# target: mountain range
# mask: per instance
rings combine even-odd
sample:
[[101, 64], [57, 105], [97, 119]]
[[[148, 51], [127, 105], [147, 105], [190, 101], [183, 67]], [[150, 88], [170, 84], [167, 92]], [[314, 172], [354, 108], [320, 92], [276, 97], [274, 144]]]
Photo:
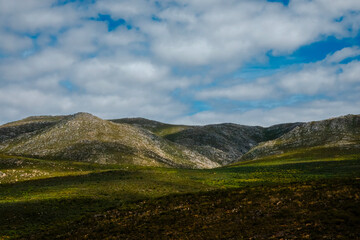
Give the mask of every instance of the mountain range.
[[242, 125], [229, 123], [195, 126], [168, 124], [142, 118], [129, 118], [105, 120], [87, 113], [78, 113], [73, 115], [53, 116], [34, 116], [0, 126], [0, 239], [321, 239], [336, 239], [343, 235], [346, 239], [355, 239], [359, 236], [360, 142], [360, 115], [348, 115], [321, 121], [288, 123], [267, 127]]
[[305, 151], [311, 151], [317, 154], [326, 154], [330, 157], [342, 152], [351, 153], [358, 153], [360, 149], [360, 115], [350, 115], [319, 121], [304, 123], [290, 123], [275, 125], [270, 127], [250, 126], [228, 123], [199, 126], [177, 125], [163, 123], [142, 118], [128, 118], [108, 120], [101, 119], [88, 113], [78, 113], [73, 115], [61, 116], [34, 116], [0, 126], [0, 152], [11, 155], [32, 157], [48, 159], [69, 160], [107, 164], [132, 164], [146, 166], [161, 166], [181, 168], [214, 168], [248, 160], [251, 160], [286, 154], [299, 154]]

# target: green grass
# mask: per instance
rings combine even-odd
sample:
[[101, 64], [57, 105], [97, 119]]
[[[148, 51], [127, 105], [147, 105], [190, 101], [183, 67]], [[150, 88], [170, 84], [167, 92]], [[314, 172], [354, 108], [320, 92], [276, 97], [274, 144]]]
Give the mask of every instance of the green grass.
[[195, 193], [196, 194], [171, 195], [157, 199], [138, 202], [124, 208], [116, 208], [88, 217], [83, 218], [68, 225], [58, 226], [50, 230], [44, 229], [33, 236], [43, 239], [49, 239], [57, 235], [57, 239], [67, 239], [71, 238], [82, 239], [88, 238], [93, 239], [358, 239], [360, 235], [360, 210], [357, 206], [360, 202], [360, 180], [331, 180], [316, 181], [268, 186], [247, 187]]
[[152, 129], [153, 133], [161, 137], [166, 137], [168, 135], [174, 134], [180, 132], [189, 128], [189, 126], [175, 125], [163, 125], [165, 126], [160, 126], [154, 129]]
[[[85, 223], [93, 221], [94, 217], [112, 210], [111, 215], [115, 222], [120, 221], [116, 216], [120, 210], [119, 217], [127, 214], [138, 222], [145, 221], [156, 221], [161, 227], [167, 222], [157, 218], [153, 219], [139, 218], [131, 209], [142, 214], [157, 211], [153, 205], [168, 205], [173, 201], [186, 205], [190, 201], [189, 205], [211, 204], [211, 193], [218, 197], [220, 201], [227, 201], [220, 198], [222, 190], [225, 195], [230, 193], [229, 199], [237, 199], [234, 192], [246, 189], [247, 195], [242, 198], [248, 198], [254, 201], [256, 197], [261, 195], [263, 200], [267, 197], [279, 196], [288, 198], [288, 193], [282, 193], [280, 189], [294, 185], [297, 190], [313, 184], [317, 184], [323, 182], [330, 181], [336, 181], [336, 186], [346, 186], [348, 182], [356, 182], [360, 177], [360, 154], [355, 151], [345, 151], [317, 149], [311, 149], [307, 152], [300, 150], [285, 154], [236, 164], [227, 167], [207, 170], [178, 169], [134, 166], [128, 165], [104, 165], [87, 163], [37, 159], [0, 155], [0, 174], [5, 172], [6, 176], [0, 177], [0, 238], [17, 238], [41, 235], [45, 238], [52, 238], [74, 224], [86, 229]], [[96, 237], [104, 235], [97, 235], [100, 228], [111, 229], [111, 224], [106, 217], [103, 225], [90, 231]], [[357, 185], [350, 190], [352, 199], [357, 194]], [[213, 211], [219, 211], [225, 207], [221, 205]], [[209, 196], [207, 200], [201, 201], [201, 196]], [[179, 214], [179, 218], [184, 220], [188, 218]], [[226, 221], [226, 216], [221, 215], [220, 219]], [[128, 227], [136, 232], [135, 225]], [[353, 211], [350, 199], [349, 210]], [[146, 224], [142, 222], [142, 229], [146, 228]], [[180, 238], [177, 232], [174, 238]], [[187, 217], [198, 214], [194, 212]], [[173, 209], [173, 215], [178, 213]], [[81, 230], [75, 234], [82, 234]], [[205, 225], [207, 220], [202, 219]], [[342, 214], [347, 211], [344, 208]], [[143, 202], [152, 203], [148, 205]], [[117, 231], [118, 236], [122, 235]], [[244, 212], [253, 210], [248, 209]]]

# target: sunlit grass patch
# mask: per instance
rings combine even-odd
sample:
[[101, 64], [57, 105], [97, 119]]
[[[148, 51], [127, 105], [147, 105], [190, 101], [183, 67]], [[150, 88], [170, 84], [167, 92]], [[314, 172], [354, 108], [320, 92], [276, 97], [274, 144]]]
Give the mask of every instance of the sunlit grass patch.
[[[6, 156], [0, 157], [0, 171], [5, 172], [11, 171], [19, 173], [17, 182], [12, 180], [0, 183], [0, 234], [12, 236], [21, 235], [37, 231], [41, 228], [45, 231], [69, 224], [86, 216], [91, 215], [102, 214], [109, 209], [123, 209], [127, 211], [141, 201], [152, 201], [160, 197], [171, 195], [192, 194], [220, 189], [256, 187], [260, 191], [256, 194], [262, 194], [259, 189], [266, 191], [285, 184], [291, 188], [292, 184], [297, 184], [297, 189], [303, 183], [310, 181], [318, 181], [318, 183], [327, 179], [343, 179], [350, 178], [355, 179], [360, 177], [360, 161], [357, 154], [352, 153], [347, 155], [331, 157], [327, 156], [321, 158], [312, 156], [308, 158], [299, 157], [291, 154], [241, 163], [227, 167], [203, 170], [195, 169], [178, 169], [155, 167], [145, 167], [129, 165], [106, 165], [78, 162], [40, 160], [36, 159]], [[30, 173], [34, 170], [49, 172], [46, 176], [34, 176], [30, 178], [22, 174], [27, 171]], [[296, 191], [297, 195], [301, 196], [301, 191]]]

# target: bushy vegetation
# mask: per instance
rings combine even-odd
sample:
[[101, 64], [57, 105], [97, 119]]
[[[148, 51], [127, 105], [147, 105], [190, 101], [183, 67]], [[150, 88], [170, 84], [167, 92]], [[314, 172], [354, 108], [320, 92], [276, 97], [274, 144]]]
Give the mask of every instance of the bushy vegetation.
[[0, 236], [5, 239], [18, 238], [48, 239], [77, 237], [82, 238], [96, 238], [133, 239], [148, 238], [159, 239], [163, 238], [186, 239], [231, 238], [235, 239], [248, 238], [266, 239], [271, 238], [341, 238], [346, 239], [360, 237], [359, 233], [355, 226], [359, 224], [359, 202], [360, 154], [355, 151], [333, 154], [319, 154], [319, 148], [307, 151], [299, 151], [237, 164], [222, 168], [202, 170], [143, 167], [128, 165], [105, 165], [89, 163], [46, 160], [0, 155]]
[[201, 193], [168, 196], [158, 199], [141, 201], [122, 208], [112, 209], [90, 217], [83, 218], [70, 225], [64, 225], [51, 231], [45, 230], [33, 236], [44, 238], [50, 238], [56, 235], [57, 239], [75, 238], [80, 239], [220, 239], [358, 239], [360, 232], [358, 227], [360, 223], [359, 195], [360, 187], [360, 181], [345, 180], [340, 181], [328, 180], [273, 186], [246, 187], [238, 189], [219, 190]]

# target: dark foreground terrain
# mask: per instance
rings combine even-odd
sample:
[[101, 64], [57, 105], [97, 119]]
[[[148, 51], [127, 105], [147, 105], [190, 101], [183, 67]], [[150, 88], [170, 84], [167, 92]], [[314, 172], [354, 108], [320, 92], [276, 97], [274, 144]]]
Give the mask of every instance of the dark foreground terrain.
[[360, 162], [358, 154], [353, 153], [336, 158], [320, 157], [314, 152], [315, 157], [305, 157], [298, 153], [293, 156], [286, 155], [246, 162], [221, 168], [200, 170], [108, 165], [32, 159], [19, 157], [1, 156], [1, 171], [7, 173], [0, 185], [0, 239], [360, 239]]
[[331, 180], [279, 185], [271, 187], [267, 186], [247, 187], [239, 189], [221, 190], [204, 193], [173, 195], [150, 201], [143, 201], [130, 205], [124, 209], [112, 209], [91, 217], [84, 218], [69, 225], [56, 229], [45, 229], [29, 237], [35, 239], [128, 239], [360, 239], [360, 179], [348, 179], [346, 180]]

